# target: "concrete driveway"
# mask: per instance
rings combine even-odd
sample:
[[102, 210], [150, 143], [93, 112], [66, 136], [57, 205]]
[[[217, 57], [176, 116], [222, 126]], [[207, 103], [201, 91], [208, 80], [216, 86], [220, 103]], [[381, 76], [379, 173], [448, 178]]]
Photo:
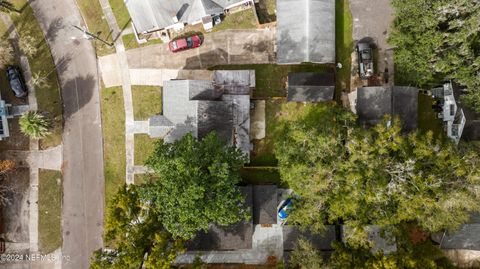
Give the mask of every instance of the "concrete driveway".
[[392, 47], [387, 42], [390, 30], [390, 28], [394, 18], [393, 10], [389, 0], [372, 0], [368, 1], [362, 0], [350, 0], [350, 6], [353, 22], [353, 38], [355, 43], [363, 39], [372, 40], [377, 46], [379, 51], [378, 56], [378, 71], [381, 75], [385, 69], [385, 57], [389, 71], [389, 84], [393, 85], [393, 73], [394, 69], [393, 62], [393, 54]]
[[[169, 52], [166, 44], [153, 45], [127, 51], [128, 65], [130, 69], [159, 69], [168, 70], [191, 69], [205, 69], [216, 65], [235, 64], [247, 64], [270, 63], [275, 61], [274, 47], [275, 37], [275, 28], [270, 29], [252, 30], [231, 30], [213, 33], [205, 35], [204, 43], [199, 48], [176, 53]], [[103, 80], [106, 86], [121, 85], [120, 66], [118, 62], [117, 55], [113, 54], [99, 58], [99, 64]], [[133, 82], [137, 79], [131, 78]]]

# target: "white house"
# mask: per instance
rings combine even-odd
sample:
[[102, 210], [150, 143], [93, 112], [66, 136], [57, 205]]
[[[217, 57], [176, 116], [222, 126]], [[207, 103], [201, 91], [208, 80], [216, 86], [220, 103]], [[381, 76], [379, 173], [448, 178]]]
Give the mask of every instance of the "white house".
[[454, 140], [458, 144], [461, 137], [466, 122], [466, 118], [464, 113], [462, 109], [458, 107], [454, 96], [453, 88], [451, 82], [443, 84], [443, 87], [432, 88], [432, 95], [435, 99], [439, 100], [442, 108], [442, 111], [438, 113], [438, 117], [442, 119], [446, 127], [447, 136]]

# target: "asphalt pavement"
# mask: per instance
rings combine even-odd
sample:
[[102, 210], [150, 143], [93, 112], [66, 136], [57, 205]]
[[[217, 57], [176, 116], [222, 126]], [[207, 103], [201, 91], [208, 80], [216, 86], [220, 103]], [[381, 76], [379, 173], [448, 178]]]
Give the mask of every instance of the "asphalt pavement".
[[97, 62], [95, 52], [91, 42], [82, 38], [82, 32], [72, 26], [83, 26], [83, 21], [74, 0], [31, 0], [31, 5], [38, 20], [45, 34], [53, 56], [60, 82], [64, 108], [63, 163], [63, 191], [62, 222], [63, 238], [62, 255], [68, 258], [63, 260], [62, 268], [85, 269], [89, 267], [89, 262], [93, 251], [103, 246], [102, 236], [103, 232], [104, 192], [103, 161], [102, 139]]

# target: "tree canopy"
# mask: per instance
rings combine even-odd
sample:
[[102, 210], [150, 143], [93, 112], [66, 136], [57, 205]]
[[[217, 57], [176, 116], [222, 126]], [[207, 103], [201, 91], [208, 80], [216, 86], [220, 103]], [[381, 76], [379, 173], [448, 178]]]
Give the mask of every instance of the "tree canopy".
[[476, 110], [480, 111], [480, 54], [480, 5], [478, 1], [466, 0], [391, 0], [395, 12], [395, 16], [393, 31], [390, 35], [390, 43], [395, 46], [394, 58], [396, 66], [396, 77], [402, 77], [401, 81], [421, 86], [432, 85], [446, 78], [453, 79], [460, 84], [468, 87], [471, 93], [465, 98]]
[[114, 249], [109, 249], [97, 250], [94, 254], [90, 268], [95, 269], [105, 268], [118, 269], [132, 269], [137, 268], [154, 269], [171, 268], [171, 264], [175, 259], [178, 253], [183, 251], [183, 240], [175, 239], [164, 228], [157, 215], [140, 201], [139, 190], [141, 187], [133, 185], [129, 186], [125, 185], [117, 192], [110, 202], [106, 214], [105, 237], [106, 241], [113, 245]]
[[141, 189], [141, 199], [156, 213], [166, 229], [175, 237], [186, 239], [193, 238], [198, 231], [208, 229], [209, 224], [213, 223], [223, 226], [235, 223], [247, 217], [248, 212], [242, 207], [244, 200], [237, 185], [240, 181], [240, 169], [246, 160], [243, 154], [235, 147], [227, 146], [213, 132], [201, 140], [196, 139], [189, 134], [174, 143], [168, 143], [158, 142], [155, 147], [154, 153], [147, 159], [146, 164], [159, 179], [148, 183]]
[[458, 149], [451, 143], [444, 143], [433, 139], [432, 134], [403, 134], [400, 129], [400, 124], [397, 119], [390, 125], [383, 122], [368, 130], [356, 127], [351, 113], [340, 108], [332, 106], [323, 106], [312, 110], [296, 120], [284, 122], [284, 132], [276, 142], [276, 155], [279, 161], [280, 172], [282, 179], [299, 197], [292, 215], [292, 221], [308, 226], [318, 231], [322, 230], [324, 222], [335, 223], [342, 222], [361, 231], [366, 226], [372, 224], [383, 226], [395, 225], [407, 222], [414, 222], [427, 231], [437, 231], [443, 229], [454, 229], [469, 219], [469, 212], [479, 210], [477, 189], [480, 182], [478, 166], [478, 156], [472, 151]]

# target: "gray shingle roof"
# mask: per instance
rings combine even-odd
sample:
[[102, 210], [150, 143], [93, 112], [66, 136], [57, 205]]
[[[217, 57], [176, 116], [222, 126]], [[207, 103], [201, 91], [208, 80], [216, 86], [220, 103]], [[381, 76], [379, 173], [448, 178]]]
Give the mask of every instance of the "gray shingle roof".
[[198, 120], [197, 124], [198, 128], [198, 138], [202, 138], [209, 134], [210, 132], [215, 131], [218, 136], [224, 141], [229, 144], [232, 144], [233, 128], [233, 116], [232, 112], [233, 108], [232, 104], [228, 102], [210, 101], [198, 101]]
[[253, 224], [277, 224], [277, 185], [253, 185]]
[[[159, 137], [163, 138], [165, 142], [172, 142], [182, 138], [185, 134], [190, 133], [195, 137], [202, 138], [206, 136], [209, 132], [215, 131], [225, 142], [238, 148], [248, 157], [251, 149], [250, 138], [250, 89], [245, 93], [236, 91], [236, 95], [230, 94], [224, 94], [223, 88], [216, 88], [211, 81], [195, 80], [173, 80], [169, 81], [165, 81], [162, 93], [163, 95], [163, 115], [149, 118], [149, 135], [153, 137]], [[223, 74], [228, 78], [235, 78], [238, 71], [232, 71], [233, 75]], [[234, 79], [228, 82], [235, 85], [243, 83], [242, 81], [237, 83]]]
[[319, 102], [333, 100], [334, 95], [335, 91], [335, 85], [334, 74], [330, 73], [290, 73], [288, 77], [287, 100], [295, 102]]
[[293, 250], [297, 244], [299, 239], [303, 238], [309, 241], [316, 249], [323, 250], [333, 250], [332, 244], [336, 239], [335, 225], [327, 225], [326, 229], [323, 233], [317, 234], [311, 232], [307, 230], [303, 231], [298, 226], [288, 225], [283, 226], [283, 246], [285, 251], [289, 251]]
[[[253, 222], [251, 218], [249, 221], [245, 220], [229, 226], [227, 227], [223, 227], [212, 225], [207, 233], [201, 232], [192, 240], [186, 243], [188, 250], [224, 250], [247, 249], [252, 248]], [[245, 198], [245, 206], [250, 212], [252, 215], [252, 185], [239, 188]]]
[[391, 115], [398, 116], [402, 123], [402, 129], [405, 131], [412, 131], [417, 128], [418, 110], [418, 89], [413, 87], [393, 86], [395, 87], [384, 86], [386, 87], [366, 87], [358, 88], [357, 93], [357, 98], [356, 109], [360, 123], [369, 126], [374, 125], [382, 121], [385, 115]]
[[335, 0], [277, 0], [277, 62], [283, 64], [292, 64], [304, 62], [323, 63], [335, 63]]
[[177, 14], [178, 21], [191, 24], [202, 19], [202, 17], [223, 13], [225, 7], [241, 2], [243, 0], [126, 0], [125, 3], [134, 24], [138, 32], [142, 32], [153, 31], [165, 28], [175, 24], [173, 17]]

